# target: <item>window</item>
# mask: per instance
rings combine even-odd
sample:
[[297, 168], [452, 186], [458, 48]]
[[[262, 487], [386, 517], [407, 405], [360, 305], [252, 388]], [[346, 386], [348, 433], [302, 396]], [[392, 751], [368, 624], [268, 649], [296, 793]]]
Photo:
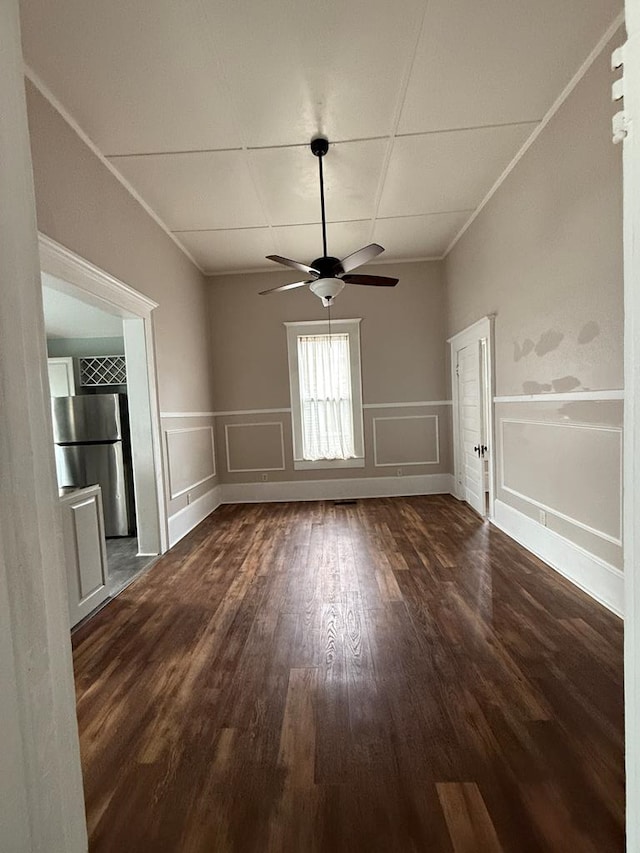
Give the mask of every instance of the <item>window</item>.
[[286, 323], [288, 343], [295, 468], [362, 467], [364, 463], [360, 361], [359, 320], [334, 320], [330, 325], [324, 321]]

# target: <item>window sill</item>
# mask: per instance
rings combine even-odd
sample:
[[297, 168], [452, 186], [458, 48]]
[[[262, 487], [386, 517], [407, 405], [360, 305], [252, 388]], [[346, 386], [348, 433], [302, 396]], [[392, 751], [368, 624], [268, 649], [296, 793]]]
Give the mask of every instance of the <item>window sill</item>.
[[362, 456], [361, 458], [353, 458], [344, 460], [340, 459], [326, 459], [314, 461], [302, 460], [294, 460], [294, 470], [301, 470], [327, 469], [344, 468], [363, 468], [366, 462]]

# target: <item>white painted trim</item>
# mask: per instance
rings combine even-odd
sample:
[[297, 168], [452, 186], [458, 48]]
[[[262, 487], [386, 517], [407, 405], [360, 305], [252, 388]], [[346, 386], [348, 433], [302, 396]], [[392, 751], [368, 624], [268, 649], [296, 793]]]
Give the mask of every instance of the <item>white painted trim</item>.
[[431, 474], [403, 477], [371, 477], [365, 478], [270, 482], [227, 484], [222, 485], [223, 503], [248, 503], [353, 499], [451, 493], [453, 482], [450, 474]]
[[[270, 414], [291, 414], [291, 406], [281, 408], [245, 409], [239, 410], [196, 412], [160, 412], [160, 417], [164, 419], [211, 417], [221, 417]], [[363, 409], [392, 409], [447, 406], [452, 406], [452, 400], [436, 400], [432, 401], [415, 401], [398, 403], [394, 402], [384, 403], [369, 403], [361, 405]]]
[[236, 416], [251, 415], [274, 414], [282, 413], [283, 414], [291, 414], [291, 407], [287, 408], [277, 408], [255, 409], [224, 411], [220, 411], [212, 413], [215, 417]]
[[[408, 416], [398, 416], [380, 417], [372, 419], [373, 431], [374, 467], [402, 467], [437, 464], [440, 464], [439, 441], [439, 419], [438, 415], [412, 415]], [[407, 461], [380, 463], [378, 461], [377, 438], [377, 432], [376, 423], [379, 421], [402, 420], [411, 420], [415, 419], [435, 419], [436, 460], [425, 460], [406, 462]]]
[[317, 470], [343, 468], [360, 468], [365, 467], [365, 461], [364, 457], [351, 457], [353, 458], [341, 459], [300, 460], [294, 460], [294, 470]]
[[25, 98], [18, 0], [4, 0], [0, 5], [0, 177], [3, 210], [0, 220], [0, 382], [2, 401], [0, 457], [0, 727], [0, 846], [5, 851], [87, 853], [87, 838], [73, 678], [61, 512], [57, 492], [46, 362], [47, 358], [36, 226], [35, 198]]
[[[329, 322], [324, 319], [323, 320], [303, 321], [297, 321], [283, 322], [284, 327], [295, 327], [295, 330], [309, 328], [323, 335], [319, 330], [324, 327], [328, 334]], [[332, 319], [330, 323], [332, 329], [337, 328], [350, 327], [355, 323], [360, 324], [363, 318], [352, 318], [350, 319]]]
[[624, 390], [603, 390], [597, 391], [555, 392], [527, 395], [519, 395], [493, 396], [494, 403], [550, 402], [589, 401], [599, 401], [624, 400]]
[[186, 248], [153, 209], [147, 203], [101, 151], [36, 73], [25, 62], [24, 67], [24, 75], [60, 115], [101, 163], [116, 179], [146, 212], [162, 229], [181, 251], [200, 272], [204, 274], [204, 271]]
[[[496, 314], [487, 314], [462, 330], [449, 337], [446, 342], [454, 346], [459, 349], [483, 337], [487, 337], [491, 328], [491, 324], [495, 319]], [[452, 395], [452, 401], [455, 401], [455, 395]]]
[[[216, 476], [216, 461], [214, 431], [212, 426], [198, 426], [185, 428], [165, 429], [165, 443], [167, 458], [167, 465], [169, 484], [170, 499], [173, 500], [212, 479]], [[171, 479], [171, 457], [169, 441], [169, 435], [177, 433], [183, 433], [202, 431], [210, 431], [213, 472], [205, 477], [174, 493]]]
[[443, 254], [443, 258], [447, 257], [456, 244], [487, 204], [549, 123], [607, 45], [620, 26], [624, 25], [625, 17], [624, 12], [620, 12], [614, 19], [596, 45], [527, 139], [460, 230], [453, 239]]
[[137, 318], [143, 321], [146, 352], [151, 433], [154, 460], [157, 509], [160, 541], [158, 550], [163, 554], [168, 547], [167, 511], [165, 491], [155, 349], [152, 312], [158, 304], [100, 268], [43, 234], [38, 234], [38, 243], [41, 271], [50, 274], [63, 286], [67, 286], [70, 293], [77, 296], [78, 289], [96, 306], [119, 314], [125, 319]]
[[[298, 360], [298, 337], [306, 333], [327, 334], [335, 329], [340, 329], [349, 338], [349, 350], [351, 389], [352, 397], [351, 403], [355, 459], [364, 459], [365, 455], [362, 380], [361, 343], [360, 330], [361, 318], [335, 320], [330, 323], [326, 320], [314, 321], [288, 322], [282, 323], [286, 328], [287, 348], [291, 410], [293, 454], [294, 463], [308, 461], [303, 458], [302, 415], [300, 399], [299, 365]], [[330, 467], [314, 463], [312, 467]]]
[[452, 400], [436, 400], [432, 401], [420, 401], [400, 403], [377, 403], [363, 404], [363, 409], [393, 409], [408, 408], [425, 407], [448, 406], [452, 406]]
[[624, 577], [622, 571], [597, 557], [559, 534], [542, 525], [500, 500], [496, 500], [492, 523], [600, 603], [620, 617], [624, 613]]
[[161, 535], [163, 525], [159, 508], [165, 504], [164, 483], [156, 480], [157, 465], [162, 463], [162, 450], [155, 444], [154, 429], [155, 418], [150, 413], [157, 408], [157, 394], [152, 379], [155, 374], [153, 363], [153, 341], [149, 334], [151, 321], [136, 317], [122, 319], [122, 325], [125, 357], [127, 365], [127, 381], [131, 456], [135, 505], [135, 511], [138, 546], [144, 553], [160, 553], [167, 545], [168, 540]]
[[626, 830], [627, 851], [640, 850], [640, 531], [638, 525], [640, 514], [640, 286], [640, 129], [640, 0], [625, 0], [626, 20], [628, 39], [624, 47], [624, 111], [629, 123], [627, 136], [623, 143], [623, 233], [624, 255], [624, 374], [625, 378], [624, 437], [625, 470], [624, 475], [624, 564], [625, 586], [625, 684]]
[[[224, 428], [225, 432], [226, 462], [226, 466], [228, 473], [252, 473], [274, 471], [282, 471], [286, 469], [283, 426], [281, 421], [272, 421], [270, 422], [241, 423], [225, 424]], [[230, 467], [229, 429], [233, 428], [248, 427], [259, 427], [263, 426], [278, 426], [280, 431], [282, 466], [280, 467], [249, 469], [234, 469]]]
[[620, 440], [620, 452], [619, 456], [620, 474], [620, 483], [623, 483], [623, 458], [622, 429], [618, 427], [605, 427], [596, 425], [512, 418], [500, 418], [500, 439], [499, 448], [500, 470], [500, 488], [505, 491], [578, 527], [604, 540], [621, 547], [622, 543], [622, 532], [623, 496], [621, 487], [620, 494], [620, 509], [619, 513], [620, 525], [620, 531], [617, 537], [611, 535], [592, 527], [577, 519], [516, 490], [505, 484], [504, 475], [505, 470], [504, 447], [504, 423], [520, 423], [537, 426], [546, 426], [618, 433]]
[[168, 522], [170, 547], [172, 547], [192, 530], [221, 504], [221, 486], [218, 485], [168, 518]]
[[193, 418], [210, 417], [214, 417], [218, 413], [212, 412], [162, 412], [161, 410], [160, 415], [161, 419]]
[[138, 317], [147, 318], [153, 309], [158, 307], [158, 303], [123, 282], [40, 232], [38, 238], [41, 269], [64, 282], [72, 284], [85, 290], [112, 309], [125, 310]]

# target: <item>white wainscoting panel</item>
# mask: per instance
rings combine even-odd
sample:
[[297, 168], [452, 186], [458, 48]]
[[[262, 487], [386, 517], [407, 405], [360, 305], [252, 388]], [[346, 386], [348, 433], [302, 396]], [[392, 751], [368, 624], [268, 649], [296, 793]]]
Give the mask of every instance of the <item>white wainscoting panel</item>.
[[621, 546], [622, 492], [622, 432], [620, 428], [582, 424], [503, 418], [500, 423], [500, 454], [501, 488], [607, 541]]
[[[373, 417], [373, 431], [374, 467], [401, 467], [440, 463], [439, 443], [439, 420], [437, 415], [407, 415], [405, 416], [393, 416]], [[384, 444], [392, 446], [393, 450], [389, 451]]]
[[311, 480], [226, 484], [222, 485], [222, 503], [241, 503], [330, 500], [437, 494], [450, 494], [453, 486], [453, 477], [449, 474], [431, 474], [400, 477], [374, 477], [347, 479]]
[[174, 499], [216, 476], [214, 434], [212, 426], [196, 426], [165, 430], [170, 499]]
[[622, 618], [624, 610], [624, 579], [623, 572], [576, 545], [554, 531], [547, 528], [500, 500], [496, 500], [492, 523], [592, 597]]
[[267, 421], [269, 422], [241, 423], [225, 424], [225, 437], [227, 464], [227, 472], [232, 473], [242, 473], [268, 471], [280, 471], [285, 470], [285, 458], [283, 426], [281, 421]]

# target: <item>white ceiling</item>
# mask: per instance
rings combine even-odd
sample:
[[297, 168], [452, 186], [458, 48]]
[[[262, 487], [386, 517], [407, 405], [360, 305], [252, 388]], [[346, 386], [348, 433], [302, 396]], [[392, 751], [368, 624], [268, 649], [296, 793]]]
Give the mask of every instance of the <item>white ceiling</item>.
[[122, 319], [90, 305], [58, 289], [63, 284], [46, 273], [42, 273], [43, 291], [43, 303], [46, 337], [50, 339], [55, 338], [85, 338], [122, 337], [123, 333]]
[[274, 252], [308, 262], [321, 253], [317, 161], [306, 146], [318, 131], [335, 141], [324, 162], [330, 254], [342, 256], [375, 239], [386, 247], [385, 259], [393, 261], [441, 256], [623, 7], [620, 0], [362, 0], [179, 0], [23, 0], [21, 9], [25, 62], [206, 273], [277, 268], [263, 257]]

